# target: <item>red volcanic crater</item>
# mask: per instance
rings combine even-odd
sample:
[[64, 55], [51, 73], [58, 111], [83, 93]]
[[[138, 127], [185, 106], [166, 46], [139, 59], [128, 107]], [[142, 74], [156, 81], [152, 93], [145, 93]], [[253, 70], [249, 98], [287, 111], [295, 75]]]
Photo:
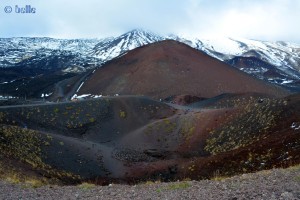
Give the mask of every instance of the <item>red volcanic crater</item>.
[[144, 95], [156, 99], [164, 99], [170, 96], [187, 94], [189, 95], [208, 98], [225, 93], [234, 93], [251, 92], [262, 93], [277, 96], [285, 96], [288, 92], [283, 89], [265, 82], [257, 79], [226, 64], [200, 51], [194, 49], [180, 42], [170, 40], [166, 40], [138, 48], [129, 52], [125, 55], [109, 62], [99, 69], [88, 79], [80, 90], [78, 94], [95, 94], [112, 95], [116, 94], [125, 95]]

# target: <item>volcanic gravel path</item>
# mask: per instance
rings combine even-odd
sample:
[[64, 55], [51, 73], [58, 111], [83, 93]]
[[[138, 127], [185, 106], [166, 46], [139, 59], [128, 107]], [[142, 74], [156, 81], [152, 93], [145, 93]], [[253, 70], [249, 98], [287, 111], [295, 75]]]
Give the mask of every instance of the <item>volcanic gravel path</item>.
[[232, 200], [245, 199], [276, 199], [289, 200], [300, 199], [300, 166], [287, 169], [276, 169], [250, 174], [246, 174], [216, 181], [211, 180], [193, 181], [174, 182], [168, 183], [146, 183], [134, 185], [123, 185], [115, 184], [107, 186], [93, 186], [89, 187], [75, 186], [45, 186], [38, 188], [27, 187], [21, 184], [17, 185], [1, 181], [0, 184], [0, 199], [61, 199], [115, 199], [173, 199], [228, 199]]

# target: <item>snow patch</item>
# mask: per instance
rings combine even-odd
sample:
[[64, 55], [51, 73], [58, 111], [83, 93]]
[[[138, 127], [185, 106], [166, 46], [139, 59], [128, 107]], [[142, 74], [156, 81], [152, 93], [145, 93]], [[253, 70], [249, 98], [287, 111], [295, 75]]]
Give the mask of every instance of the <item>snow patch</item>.
[[91, 96], [91, 94], [84, 94], [76, 97], [78, 98], [76, 99], [80, 99], [85, 98]]
[[46, 93], [42, 93], [41, 96], [41, 98], [48, 97], [52, 95], [53, 93], [46, 94], [48, 93]]
[[0, 95], [0, 99], [2, 100], [11, 99], [18, 99], [18, 97], [10, 96], [4, 96]]
[[90, 97], [95, 98], [100, 98], [104, 95], [93, 95]]
[[295, 130], [299, 130], [300, 128], [300, 123], [294, 122], [293, 122], [291, 126], [291, 128]]
[[295, 82], [292, 80], [285, 80], [280, 84], [287, 84]]
[[80, 99], [84, 99], [88, 97], [91, 97], [91, 94], [83, 94], [78, 96], [77, 94], [74, 94], [71, 99], [72, 100]]
[[76, 93], [79, 92], [79, 91], [83, 85], [85, 83], [83, 82], [82, 82], [79, 87], [76, 91]]

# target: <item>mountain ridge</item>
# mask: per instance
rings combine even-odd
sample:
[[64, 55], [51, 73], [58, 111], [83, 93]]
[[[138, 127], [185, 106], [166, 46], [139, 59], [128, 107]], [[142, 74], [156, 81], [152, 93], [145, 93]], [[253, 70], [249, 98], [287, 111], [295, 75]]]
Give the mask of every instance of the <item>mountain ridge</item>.
[[[1, 72], [0, 79], [0, 84], [4, 89], [0, 91], [1, 95], [10, 95], [15, 94], [22, 84], [27, 84], [23, 81], [16, 83], [15, 80], [30, 79], [36, 79], [41, 75], [47, 76], [55, 74], [70, 74], [74, 76], [102, 66], [107, 62], [115, 58], [126, 54], [128, 51], [144, 45], [169, 39], [175, 39], [222, 61], [257, 78], [285, 87], [292, 91], [300, 91], [300, 45], [284, 42], [269, 42], [241, 39], [223, 38], [214, 40], [194, 38], [183, 38], [175, 35], [163, 36], [147, 31], [138, 29], [128, 32], [120, 36], [101, 39], [56, 39], [44, 37], [42, 38], [0, 38], [0, 68]], [[38, 97], [43, 93], [50, 93], [52, 92], [41, 88]], [[239, 59], [239, 63], [234, 61]]]

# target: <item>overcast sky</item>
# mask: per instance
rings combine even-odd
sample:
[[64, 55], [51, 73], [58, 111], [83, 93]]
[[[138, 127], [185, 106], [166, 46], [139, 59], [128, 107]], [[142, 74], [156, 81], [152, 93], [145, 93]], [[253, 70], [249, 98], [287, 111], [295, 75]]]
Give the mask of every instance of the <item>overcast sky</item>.
[[[202, 38], [209, 37], [224, 36], [263, 40], [275, 40], [290, 41], [300, 43], [300, 0], [0, 0], [0, 37], [33, 36], [44, 36], [60, 38], [101, 38], [109, 36], [116, 36], [122, 34], [135, 28], [141, 28], [153, 31], [159, 34], [177, 34]], [[19, 14], [15, 13], [15, 5], [21, 6], [30, 5], [36, 9], [36, 14]], [[8, 14], [4, 11], [6, 6], [11, 6], [14, 10]]]

